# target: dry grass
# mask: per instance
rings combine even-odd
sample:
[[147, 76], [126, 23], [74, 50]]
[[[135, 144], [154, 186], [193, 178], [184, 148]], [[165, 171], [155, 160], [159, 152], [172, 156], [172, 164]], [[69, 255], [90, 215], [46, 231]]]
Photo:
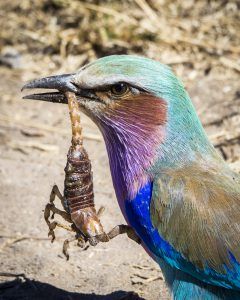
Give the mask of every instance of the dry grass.
[[[111, 0], [107, 1], [93, 0], [86, 1], [74, 0], [25, 0], [21, 1], [13, 0], [6, 5], [3, 0], [0, 4], [0, 63], [13, 67], [27, 68], [28, 70], [25, 80], [36, 76], [56, 72], [60, 73], [75, 70], [83, 64], [102, 56], [114, 54], [136, 54], [143, 55], [156, 59], [173, 66], [176, 73], [183, 79], [186, 86], [191, 86], [193, 81], [212, 73], [216, 81], [222, 82], [230, 80], [235, 81], [240, 72], [240, 48], [239, 44], [240, 38], [239, 1], [213, 1], [203, 0], [199, 1], [187, 0], [182, 1], [160, 0]], [[224, 134], [213, 135], [213, 141], [218, 147], [226, 158], [232, 162], [236, 160], [236, 155], [226, 154], [229, 150], [225, 151], [226, 145], [239, 144], [239, 133], [236, 129], [239, 124], [239, 102], [234, 101], [239, 98], [240, 92], [235, 88], [234, 95], [223, 104], [217, 120], [210, 118], [206, 125], [210, 126], [221, 125], [221, 130]], [[205, 101], [199, 109], [199, 114], [203, 115], [212, 108], [213, 104]], [[235, 121], [231, 124], [229, 132], [229, 121], [233, 115]], [[227, 119], [227, 129], [223, 126]], [[227, 107], [227, 118], [224, 112]]]
[[[21, 1], [13, 0], [6, 5], [3, 0], [0, 5], [1, 17], [0, 49], [8, 45], [13, 46], [23, 53], [29, 53], [49, 55], [60, 55], [62, 59], [70, 55], [84, 55], [84, 60], [88, 61], [104, 55], [126, 53], [137, 53], [155, 58], [164, 58], [166, 63], [174, 64], [186, 62], [194, 64], [194, 67], [199, 67], [199, 62], [202, 68], [208, 63], [219, 63], [239, 71], [238, 58], [240, 51], [239, 41], [240, 33], [238, 29], [240, 25], [238, 11], [239, 1], [193, 1], [189, 0], [181, 1], [160, 0], [154, 1], [138, 0], [130, 1], [100, 1], [52, 0], [37, 1], [25, 0]], [[218, 56], [225, 55], [225, 59], [220, 61]], [[209, 59], [202, 61], [206, 54]]]

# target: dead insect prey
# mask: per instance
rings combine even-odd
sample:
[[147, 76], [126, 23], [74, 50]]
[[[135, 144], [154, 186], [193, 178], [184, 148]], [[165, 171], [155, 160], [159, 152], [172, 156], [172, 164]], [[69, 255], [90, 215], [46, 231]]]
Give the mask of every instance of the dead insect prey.
[[[77, 240], [80, 247], [85, 247], [87, 242], [92, 246], [96, 245], [100, 242], [106, 242], [120, 234], [125, 233], [132, 239], [140, 244], [139, 238], [136, 235], [132, 228], [126, 225], [119, 225], [115, 227], [107, 234], [104, 230], [99, 218], [103, 208], [101, 208], [97, 213], [94, 204], [93, 181], [91, 167], [91, 163], [87, 153], [83, 146], [82, 131], [80, 120], [80, 113], [79, 108], [75, 94], [71, 92], [66, 92], [65, 95], [68, 101], [72, 130], [72, 142], [68, 152], [65, 170], [64, 195], [63, 196], [56, 185], [53, 186], [50, 196], [50, 202], [45, 206], [44, 216], [49, 228], [49, 235], [52, 236], [52, 243], [56, 237], [54, 231], [56, 227], [61, 227], [65, 229], [76, 233], [73, 240]], [[61, 224], [56, 221], [50, 221], [50, 215], [52, 211], [52, 220], [55, 214], [60, 215], [63, 219], [72, 224], [68, 226]], [[69, 258], [68, 250], [70, 240], [65, 240], [63, 247], [63, 252], [67, 259]], [[64, 209], [64, 211], [60, 210], [53, 204], [56, 196], [59, 198]]]

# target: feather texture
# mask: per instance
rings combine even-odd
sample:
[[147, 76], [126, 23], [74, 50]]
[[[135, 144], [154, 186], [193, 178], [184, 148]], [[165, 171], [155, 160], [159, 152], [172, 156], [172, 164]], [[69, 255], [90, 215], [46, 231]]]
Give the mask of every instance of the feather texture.
[[[151, 212], [154, 194], [153, 193], [153, 183], [148, 182], [138, 193], [134, 199], [125, 201], [126, 216], [129, 223], [136, 231], [139, 236], [142, 240], [143, 245], [146, 250], [161, 267], [166, 281], [171, 290], [173, 299], [179, 300], [188, 299], [201, 299], [218, 300], [222, 299], [231, 300], [239, 299], [240, 295], [240, 289], [233, 284], [233, 273], [218, 273], [212, 269], [212, 273], [210, 268], [199, 269], [178, 251], [166, 240], [162, 237], [158, 230], [154, 225], [152, 219]], [[235, 281], [238, 285], [239, 282], [235, 273]]]
[[226, 284], [236, 288], [240, 288], [240, 246], [240, 228], [239, 224], [240, 208], [240, 177], [221, 164], [213, 166], [206, 166], [200, 161], [194, 165], [175, 170], [167, 170], [154, 180], [151, 208], [151, 215], [154, 226], [157, 228], [161, 236], [171, 244], [184, 258], [195, 266], [197, 272], [205, 272], [209, 278], [209, 282], [211, 282], [211, 277], [219, 280], [218, 284], [225, 286]]
[[130, 98], [126, 98], [118, 102], [114, 103], [114, 108], [110, 107], [104, 111], [104, 115], [101, 115], [97, 123], [103, 134], [108, 152], [113, 180], [114, 185], [119, 201], [125, 201], [126, 198], [133, 198], [141, 187], [145, 184], [149, 176], [146, 171], [152, 164], [159, 154], [157, 151], [159, 142], [164, 140], [165, 134], [165, 125], [167, 121], [166, 109], [167, 109], [165, 101], [149, 94], [139, 94]]

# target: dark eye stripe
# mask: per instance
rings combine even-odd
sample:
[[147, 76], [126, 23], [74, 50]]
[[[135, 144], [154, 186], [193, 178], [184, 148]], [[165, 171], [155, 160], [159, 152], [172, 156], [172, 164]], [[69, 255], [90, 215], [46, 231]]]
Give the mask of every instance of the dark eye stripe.
[[129, 91], [134, 95], [136, 95], [142, 93], [149, 94], [149, 91], [140, 87], [129, 85], [128, 83], [122, 82], [117, 82], [117, 83], [110, 85], [101, 86], [94, 88], [89, 89], [83, 88], [79, 88], [78, 86], [78, 91], [76, 94], [80, 100], [81, 97], [98, 102], [102, 102], [102, 99], [95, 93], [100, 92], [106, 92], [110, 97], [109, 92], [113, 97], [115, 96], [116, 98], [122, 96], [126, 95]]

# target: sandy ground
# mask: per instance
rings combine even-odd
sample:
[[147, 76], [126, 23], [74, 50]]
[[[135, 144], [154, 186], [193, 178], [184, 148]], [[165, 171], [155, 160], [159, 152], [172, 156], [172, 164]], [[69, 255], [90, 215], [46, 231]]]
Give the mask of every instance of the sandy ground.
[[[170, 299], [158, 266], [148, 256], [142, 248], [124, 236], [118, 237], [107, 244], [101, 244], [84, 252], [73, 244], [70, 249], [70, 260], [66, 261], [62, 253], [62, 245], [67, 233], [59, 228], [57, 232], [57, 239], [52, 245], [47, 237], [47, 227], [43, 219], [43, 208], [48, 201], [51, 188], [55, 182], [62, 191], [67, 150], [70, 144], [70, 127], [67, 107], [63, 105], [21, 100], [20, 89], [24, 81], [35, 76], [26, 70], [19, 71], [0, 67], [1, 84], [0, 89], [0, 253], [0, 299], [49, 299], [53, 300], [68, 299], [111, 299], [143, 299], [147, 300]], [[239, 114], [240, 101], [238, 88], [239, 78], [237, 73], [219, 72], [217, 71], [203, 77], [198, 76], [186, 83], [190, 94], [211, 139], [215, 141], [219, 133], [231, 134], [240, 127]], [[124, 221], [118, 206], [112, 185], [105, 146], [95, 125], [84, 116], [83, 123], [85, 136], [96, 137], [96, 139], [85, 139], [85, 145], [92, 160], [94, 176], [95, 201], [98, 208], [102, 205], [106, 208], [102, 221], [107, 231]], [[240, 153], [239, 139], [221, 147], [222, 154], [235, 166]], [[44, 73], [35, 77], [44, 76]]]

